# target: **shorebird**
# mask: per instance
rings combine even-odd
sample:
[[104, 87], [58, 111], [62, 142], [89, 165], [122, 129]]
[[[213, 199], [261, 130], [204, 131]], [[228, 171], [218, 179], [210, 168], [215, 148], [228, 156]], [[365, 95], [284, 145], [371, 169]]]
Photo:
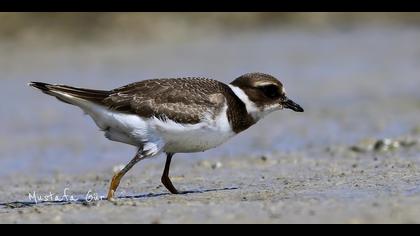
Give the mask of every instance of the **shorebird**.
[[173, 194], [183, 193], [175, 188], [169, 177], [169, 172], [171, 161], [175, 153], [186, 153], [201, 152], [218, 146], [234, 136], [255, 124], [265, 116], [272, 112], [284, 109], [290, 109], [296, 112], [303, 112], [302, 107], [287, 97], [282, 83], [273, 76], [262, 73], [248, 73], [237, 78], [228, 85], [213, 79], [189, 77], [185, 78], [153, 79], [134, 83], [109, 91], [78, 88], [62, 85], [54, 85], [38, 82], [32, 82], [28, 84], [66, 103], [80, 107], [85, 113], [89, 115], [109, 140], [132, 145], [138, 148], [135, 157], [119, 172], [113, 176], [108, 193], [108, 200], [112, 200], [123, 176], [136, 164], [144, 159], [153, 157], [166, 152], [166, 162], [161, 181], [164, 186]]

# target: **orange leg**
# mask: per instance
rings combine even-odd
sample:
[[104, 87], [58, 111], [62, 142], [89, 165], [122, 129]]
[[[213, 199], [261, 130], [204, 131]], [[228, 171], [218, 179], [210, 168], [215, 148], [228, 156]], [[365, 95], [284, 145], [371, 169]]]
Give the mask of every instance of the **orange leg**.
[[141, 154], [141, 151], [138, 151], [135, 157], [119, 172], [113, 176], [108, 193], [107, 199], [110, 201], [114, 200], [114, 196], [117, 189], [119, 185], [121, 180], [128, 171], [136, 164], [141, 160], [145, 158], [144, 155]]

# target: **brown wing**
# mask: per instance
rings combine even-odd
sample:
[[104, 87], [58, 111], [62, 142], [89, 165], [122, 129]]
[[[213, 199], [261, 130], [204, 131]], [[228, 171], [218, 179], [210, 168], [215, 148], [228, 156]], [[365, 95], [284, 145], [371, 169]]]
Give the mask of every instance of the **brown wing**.
[[178, 79], [162, 79], [148, 80], [128, 85], [111, 91], [111, 93], [103, 102], [111, 109], [118, 111], [137, 114], [144, 117], [156, 117], [162, 119], [168, 118], [180, 123], [187, 123], [192, 124], [199, 123], [207, 112], [210, 111], [214, 114], [218, 114], [224, 105], [225, 99], [222, 93], [225, 85], [217, 81], [203, 78], [182, 78]]

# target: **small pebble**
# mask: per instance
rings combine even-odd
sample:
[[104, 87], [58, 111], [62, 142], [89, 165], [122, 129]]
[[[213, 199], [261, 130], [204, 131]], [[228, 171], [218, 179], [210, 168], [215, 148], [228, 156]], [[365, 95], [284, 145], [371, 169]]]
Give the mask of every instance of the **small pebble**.
[[42, 214], [42, 211], [38, 208], [34, 208], [34, 212], [38, 214]]
[[260, 157], [261, 160], [265, 162], [268, 160], [268, 157], [264, 155]]
[[212, 164], [211, 168], [214, 169], [218, 169], [222, 167], [222, 163], [221, 162], [217, 162], [213, 164]]
[[351, 149], [350, 150], [357, 153], [364, 153], [368, 151], [364, 148], [357, 146], [353, 146], [349, 148]]
[[382, 139], [384, 140], [379, 140], [375, 143], [374, 148], [374, 150], [378, 152], [381, 151], [389, 151], [394, 150], [400, 147], [400, 143], [397, 141], [393, 141], [390, 139]]

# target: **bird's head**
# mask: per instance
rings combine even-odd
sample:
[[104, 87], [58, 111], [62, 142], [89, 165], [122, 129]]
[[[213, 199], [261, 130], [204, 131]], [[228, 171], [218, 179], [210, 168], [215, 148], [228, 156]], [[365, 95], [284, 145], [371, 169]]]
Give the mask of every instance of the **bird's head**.
[[248, 112], [256, 121], [262, 118], [266, 115], [274, 111], [285, 109], [290, 109], [296, 112], [303, 112], [304, 110], [302, 107], [287, 97], [283, 84], [276, 78], [270, 75], [262, 73], [250, 73], [241, 76], [234, 80], [230, 85], [231, 88], [238, 97], [245, 103]]

